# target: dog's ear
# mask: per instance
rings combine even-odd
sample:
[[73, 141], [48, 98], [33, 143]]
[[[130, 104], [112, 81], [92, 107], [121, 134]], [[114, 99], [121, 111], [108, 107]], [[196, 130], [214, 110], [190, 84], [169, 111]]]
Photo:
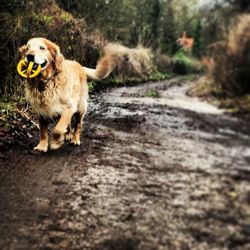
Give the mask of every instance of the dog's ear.
[[64, 60], [64, 58], [60, 51], [59, 45], [58, 47], [55, 43], [54, 43], [48, 40], [46, 40], [46, 43], [49, 51], [50, 51], [52, 58], [55, 69], [59, 72], [63, 71], [62, 70], [62, 64]]
[[27, 49], [27, 45], [24, 45], [20, 47], [19, 46], [18, 50], [22, 57], [24, 56], [25, 52]]
[[64, 56], [61, 54], [60, 49], [57, 45], [57, 47], [58, 49], [56, 50], [55, 61], [55, 66], [57, 71], [60, 72], [62, 71], [62, 64], [64, 60]]

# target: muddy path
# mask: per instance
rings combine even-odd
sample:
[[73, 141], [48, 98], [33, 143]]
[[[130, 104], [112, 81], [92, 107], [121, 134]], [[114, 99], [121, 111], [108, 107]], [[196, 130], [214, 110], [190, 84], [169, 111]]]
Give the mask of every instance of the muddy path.
[[[30, 150], [34, 140], [20, 147], [10, 149], [0, 161], [0, 249], [68, 249], [119, 250], [218, 249], [250, 249], [250, 123], [224, 114], [219, 110], [199, 100], [185, 96], [189, 83], [183, 84], [179, 78], [164, 82], [150, 83], [134, 87], [115, 89], [92, 98], [80, 147], [65, 145], [58, 151], [40, 155], [34, 154]], [[158, 98], [149, 97], [153, 92]]]

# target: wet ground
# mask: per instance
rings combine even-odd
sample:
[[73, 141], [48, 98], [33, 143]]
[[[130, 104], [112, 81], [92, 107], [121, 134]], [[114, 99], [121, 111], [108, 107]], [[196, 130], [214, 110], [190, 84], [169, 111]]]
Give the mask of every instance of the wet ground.
[[185, 96], [189, 83], [182, 84], [179, 78], [163, 82], [146, 84], [134, 87], [115, 89], [92, 98], [88, 115], [85, 122], [85, 130], [82, 135], [82, 146], [72, 147], [66, 144], [62, 149], [44, 154], [35, 154], [30, 150], [35, 143], [33, 139], [21, 146], [13, 147], [5, 152], [0, 158], [0, 249], [74, 249], [109, 250], [146, 250], [199, 249], [203, 250], [222, 249], [250, 249], [250, 126], [249, 122], [227, 115], [214, 107], [196, 99]]

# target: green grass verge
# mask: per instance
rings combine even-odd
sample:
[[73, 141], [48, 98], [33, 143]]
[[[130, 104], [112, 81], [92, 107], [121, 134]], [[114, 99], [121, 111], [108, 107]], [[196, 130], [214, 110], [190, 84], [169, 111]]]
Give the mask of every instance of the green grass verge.
[[146, 96], [146, 97], [157, 98], [159, 98], [159, 92], [157, 90], [153, 89], [149, 89], [148, 91], [147, 89]]
[[226, 112], [231, 113], [249, 113], [250, 111], [250, 94], [242, 96], [229, 98], [220, 99], [218, 102], [218, 106], [226, 110]]
[[174, 63], [174, 67], [173, 71], [177, 74], [185, 75], [188, 74], [196, 73], [200, 73], [203, 71], [203, 67], [201, 63], [195, 58], [187, 54], [182, 50], [179, 50], [173, 57], [172, 59]]
[[250, 113], [250, 94], [243, 95], [235, 97], [233, 97], [227, 96], [219, 86], [219, 85], [215, 84], [213, 80], [210, 78], [203, 76], [197, 80], [195, 86], [194, 84], [190, 90], [189, 88], [188, 94], [192, 96], [199, 97], [219, 107], [220, 108], [225, 109], [226, 112], [233, 114], [242, 113], [242, 114], [246, 114]]
[[92, 81], [88, 83], [90, 93], [91, 92], [93, 92], [108, 88], [110, 88], [122, 86], [129, 86], [146, 82], [151, 81], [159, 81], [169, 79], [173, 77], [175, 75], [172, 73], [168, 73], [154, 72], [148, 76], [142, 77], [130, 77], [125, 79], [121, 79], [121, 78], [115, 76], [111, 76], [106, 79], [99, 81]]

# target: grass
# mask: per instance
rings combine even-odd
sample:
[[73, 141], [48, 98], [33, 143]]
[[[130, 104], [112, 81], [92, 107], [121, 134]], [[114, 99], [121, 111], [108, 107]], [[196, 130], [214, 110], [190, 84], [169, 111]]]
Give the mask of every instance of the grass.
[[24, 108], [26, 106], [26, 102], [24, 98], [25, 97], [16, 97], [12, 99], [11, 98], [1, 97], [0, 100], [0, 120], [4, 122], [5, 120], [6, 122], [6, 116], [7, 118], [10, 114], [15, 113], [20, 109], [20, 110]]
[[175, 75], [171, 73], [166, 73], [154, 72], [148, 76], [142, 77], [131, 77], [124, 79], [118, 77], [113, 75], [101, 81], [92, 81], [88, 83], [90, 93], [91, 92], [93, 92], [101, 90], [108, 88], [114, 87], [125, 86], [129, 86], [146, 82], [151, 81], [159, 81], [169, 79], [173, 77]]
[[225, 109], [229, 113], [249, 113], [250, 111], [250, 94], [241, 96], [237, 97], [233, 97], [229, 98], [229, 97], [222, 99], [219, 102], [219, 107]]
[[240, 113], [250, 113], [250, 94], [247, 94], [235, 97], [231, 97], [225, 94], [225, 92], [218, 85], [214, 83], [213, 79], [204, 76], [199, 79], [198, 79], [196, 83], [188, 92], [189, 95], [203, 98], [212, 103], [220, 108], [224, 109], [229, 113], [235, 114]]
[[187, 67], [191, 67], [193, 63], [193, 59], [187, 55], [181, 50], [179, 51], [174, 55], [173, 59], [183, 62]]
[[189, 74], [187, 75], [182, 78], [184, 82], [185, 81], [195, 81], [193, 80], [197, 79], [197, 75], [195, 74]]
[[1, 98], [0, 101], [0, 117], [4, 116], [1, 114], [5, 114], [7, 115], [12, 112], [16, 109], [16, 103], [13, 101], [9, 100], [5, 98]]
[[174, 66], [174, 72], [178, 74], [185, 75], [187, 74], [198, 73], [202, 72], [203, 68], [201, 63], [196, 59], [191, 56], [190, 56], [183, 51], [181, 50], [180, 50], [173, 56]]
[[10, 128], [9, 127], [8, 116], [14, 112], [15, 112], [16, 108], [16, 102], [10, 100], [6, 98], [1, 98], [0, 101], [0, 121], [1, 125], [0, 128], [1, 130], [1, 126], [2, 127], [6, 129]]
[[200, 97], [213, 96], [217, 97], [222, 96], [222, 93], [220, 89], [214, 83], [211, 77], [203, 76], [199, 78], [188, 92], [189, 95], [194, 96]]
[[148, 79], [146, 80], [151, 81], [157, 81], [169, 79], [175, 76], [174, 75], [172, 72], [166, 73], [156, 72], [152, 74], [148, 77]]
[[225, 94], [229, 97], [233, 97], [242, 96], [250, 93], [250, 70], [249, 72], [250, 64], [249, 56], [250, 42], [250, 14], [246, 15], [241, 15], [233, 25], [228, 30], [227, 36], [225, 37], [224, 41], [216, 42], [209, 46], [210, 54], [213, 59], [213, 68], [212, 66], [209, 73], [212, 77], [215, 84], [224, 91]]
[[157, 98], [159, 98], [159, 92], [157, 90], [153, 89], [149, 89], [146, 93], [146, 97]]
[[91, 81], [89, 83], [88, 81], [89, 92], [93, 92], [97, 87], [97, 82]]

